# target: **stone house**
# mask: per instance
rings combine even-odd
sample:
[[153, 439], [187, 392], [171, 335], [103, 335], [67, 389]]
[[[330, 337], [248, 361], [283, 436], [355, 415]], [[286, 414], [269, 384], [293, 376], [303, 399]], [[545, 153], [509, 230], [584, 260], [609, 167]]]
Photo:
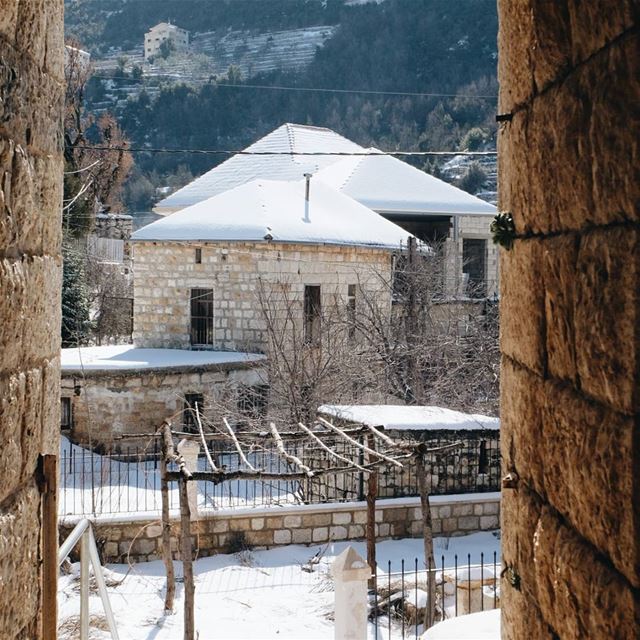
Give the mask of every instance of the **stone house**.
[[[196, 402], [203, 416], [208, 416], [211, 408], [222, 396], [232, 394], [240, 404], [245, 397], [256, 398], [258, 394], [249, 394], [250, 390], [259, 388], [266, 376], [262, 368], [265, 358], [261, 354], [190, 351], [175, 349], [140, 349], [130, 345], [62, 349], [61, 359], [61, 431], [73, 441], [95, 450], [119, 451], [128, 447], [144, 447], [150, 443], [149, 434], [154, 432], [163, 421], [173, 416], [177, 430], [197, 432], [193, 412], [183, 409], [195, 409]], [[122, 434], [141, 434], [140, 438], [121, 440]]]
[[144, 58], [147, 60], [157, 55], [161, 50], [161, 46], [163, 42], [170, 42], [177, 51], [188, 49], [189, 43], [189, 32], [168, 22], [162, 22], [150, 28], [145, 35], [144, 42]]
[[299, 180], [306, 174], [314, 175], [314, 182], [321, 181], [376, 212], [422, 240], [441, 244], [448, 266], [444, 276], [449, 294], [457, 296], [490, 297], [497, 293], [498, 279], [497, 249], [491, 242], [490, 225], [496, 210], [494, 206], [420, 170], [395, 157], [382, 155], [378, 149], [363, 147], [326, 128], [286, 123], [246, 148], [247, 153], [280, 153], [284, 155], [235, 155], [156, 204], [154, 211], [163, 215], [168, 215], [254, 179]]
[[[135, 267], [134, 284], [134, 341], [139, 347], [238, 350], [266, 352], [268, 347], [267, 330], [261, 300], [268, 298], [276, 304], [291, 304], [304, 339], [313, 340], [320, 316], [336, 304], [357, 306], [356, 289], [384, 297], [390, 308], [392, 295], [379, 284], [379, 275], [390, 280], [393, 253], [406, 237], [406, 231], [357, 202], [320, 182], [255, 180], [215, 196], [155, 222], [135, 232], [132, 237]], [[286, 314], [288, 310], [283, 308], [277, 312]]]

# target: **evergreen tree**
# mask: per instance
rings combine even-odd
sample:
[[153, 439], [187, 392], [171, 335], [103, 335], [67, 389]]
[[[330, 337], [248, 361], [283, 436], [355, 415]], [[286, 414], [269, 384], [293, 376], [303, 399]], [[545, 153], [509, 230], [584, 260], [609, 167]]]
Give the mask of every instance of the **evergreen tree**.
[[67, 347], [87, 344], [91, 327], [90, 310], [84, 265], [84, 261], [80, 252], [72, 244], [68, 238], [64, 241], [62, 250], [63, 256], [62, 310], [62, 346]]

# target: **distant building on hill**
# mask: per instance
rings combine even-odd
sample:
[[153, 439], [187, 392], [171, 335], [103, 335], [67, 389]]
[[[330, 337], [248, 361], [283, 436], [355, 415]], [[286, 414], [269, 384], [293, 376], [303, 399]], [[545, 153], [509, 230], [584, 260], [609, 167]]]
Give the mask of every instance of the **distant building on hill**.
[[184, 50], [188, 48], [189, 44], [189, 32], [168, 22], [162, 22], [151, 28], [145, 35], [144, 52], [145, 60], [160, 54], [162, 42], [170, 42], [175, 50]]

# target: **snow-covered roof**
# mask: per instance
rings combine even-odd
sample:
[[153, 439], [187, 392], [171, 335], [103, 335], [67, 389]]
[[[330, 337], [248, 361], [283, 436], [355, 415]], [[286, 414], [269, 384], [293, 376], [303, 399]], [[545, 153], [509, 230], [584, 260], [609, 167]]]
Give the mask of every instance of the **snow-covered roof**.
[[[335, 162], [341, 156], [301, 156], [289, 155], [263, 156], [235, 155], [225, 161], [158, 203], [154, 208], [157, 213], [168, 214], [192, 205], [240, 185], [256, 179], [282, 180], [293, 181], [302, 179], [305, 173], [314, 173], [319, 169]], [[286, 123], [246, 148], [247, 152], [326, 153], [337, 153], [362, 152], [363, 148], [329, 129]]]
[[[398, 158], [380, 155], [379, 149], [366, 149], [329, 129], [286, 123], [247, 148], [246, 152], [325, 153], [335, 155], [235, 155], [161, 201], [154, 207], [154, 211], [165, 215], [195, 204], [240, 185], [256, 179], [279, 180], [300, 180], [305, 173], [318, 174], [318, 178], [374, 210], [383, 213], [411, 213], [423, 215], [494, 215], [496, 211], [494, 206], [445, 182], [416, 169]], [[344, 157], [338, 154], [368, 154], [372, 155]]]
[[379, 150], [372, 148], [367, 150], [373, 155], [366, 156], [355, 156], [341, 159], [337, 162], [319, 171], [315, 177], [380, 213], [424, 214], [441, 215], [495, 215], [496, 209], [493, 205], [412, 166], [392, 156], [382, 155]]
[[371, 210], [323, 183], [312, 179], [310, 183], [310, 199], [305, 201], [305, 181], [290, 182], [267, 180], [256, 180], [227, 191], [161, 219], [135, 232], [131, 240], [179, 241], [265, 241], [369, 246], [396, 249], [409, 235], [405, 230], [380, 216]]
[[249, 365], [265, 359], [265, 355], [240, 352], [197, 351], [174, 349], [156, 349], [138, 348], [130, 344], [92, 347], [66, 348], [61, 350], [61, 373], [78, 373], [94, 371], [111, 372], [117, 373], [134, 370], [203, 367], [218, 365], [241, 364]]
[[431, 406], [368, 405], [324, 405], [318, 408], [318, 413], [340, 419], [376, 427], [381, 426], [386, 429], [403, 430], [460, 430], [499, 429], [499, 418], [476, 414], [469, 414], [439, 407]]

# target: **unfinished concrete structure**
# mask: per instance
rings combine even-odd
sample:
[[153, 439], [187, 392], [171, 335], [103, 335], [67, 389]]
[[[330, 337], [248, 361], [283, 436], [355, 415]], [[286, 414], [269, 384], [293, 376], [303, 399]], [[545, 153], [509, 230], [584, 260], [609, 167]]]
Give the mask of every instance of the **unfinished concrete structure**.
[[60, 261], [60, 220], [62, 180], [62, 106], [64, 83], [63, 0], [3, 2], [0, 9], [0, 439], [0, 637], [5, 639], [42, 637], [42, 566], [41, 485], [38, 480], [39, 457], [44, 453], [57, 454], [58, 438], [60, 317], [61, 266]]
[[502, 593], [502, 638], [638, 638], [640, 618], [640, 301], [639, 297], [640, 235], [639, 117], [640, 91], [639, 3], [633, 1], [607, 2], [500, 0], [500, 91], [499, 176], [500, 208], [513, 214], [517, 238], [511, 251], [503, 251], [501, 266], [502, 440], [504, 471], [513, 475], [503, 486], [502, 518], [504, 575]]

